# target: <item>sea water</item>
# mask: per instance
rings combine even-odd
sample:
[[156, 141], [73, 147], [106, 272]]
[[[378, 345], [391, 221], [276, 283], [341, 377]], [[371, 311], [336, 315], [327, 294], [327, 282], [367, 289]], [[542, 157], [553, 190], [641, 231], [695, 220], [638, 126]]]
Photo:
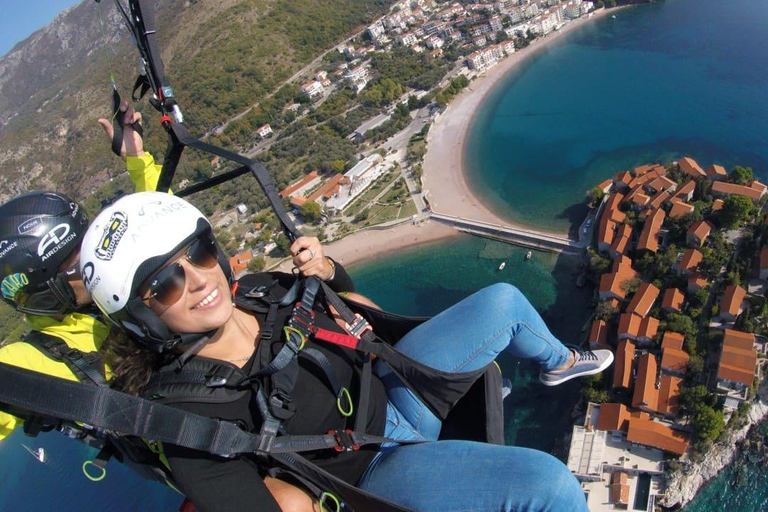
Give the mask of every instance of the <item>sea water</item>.
[[752, 166], [761, 178], [768, 178], [768, 3], [763, 0], [669, 0], [621, 9], [567, 35], [541, 51], [506, 76], [476, 113], [465, 155], [471, 187], [500, 214], [516, 221], [566, 231], [582, 220], [586, 211], [583, 201], [586, 192], [613, 174], [643, 163], [668, 161], [687, 154], [706, 167], [715, 162], [729, 169], [734, 165]]

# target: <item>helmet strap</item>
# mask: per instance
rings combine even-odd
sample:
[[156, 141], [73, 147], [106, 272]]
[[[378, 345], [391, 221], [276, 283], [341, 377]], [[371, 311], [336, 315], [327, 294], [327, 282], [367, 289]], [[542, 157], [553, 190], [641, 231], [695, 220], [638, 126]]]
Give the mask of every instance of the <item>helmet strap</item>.
[[[39, 316], [53, 316], [67, 314], [75, 311], [77, 307], [76, 298], [76, 294], [63, 273], [59, 273], [53, 278], [45, 282], [46, 289], [31, 295], [27, 300], [25, 306], [17, 305], [16, 309], [21, 312], [28, 314]], [[35, 304], [44, 304], [44, 307], [35, 307]]]

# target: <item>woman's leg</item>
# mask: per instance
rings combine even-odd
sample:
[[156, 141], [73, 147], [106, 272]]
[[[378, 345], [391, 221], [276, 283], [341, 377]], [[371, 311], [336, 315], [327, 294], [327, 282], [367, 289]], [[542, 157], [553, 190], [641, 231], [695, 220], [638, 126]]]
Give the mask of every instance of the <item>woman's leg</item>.
[[579, 483], [562, 462], [548, 454], [527, 448], [511, 447], [464, 441], [442, 441], [399, 447], [385, 451], [373, 462], [360, 481], [361, 488], [406, 507], [423, 512], [477, 511], [482, 512], [500, 511], [529, 512], [578, 512], [587, 511], [585, 499]]
[[[554, 369], [566, 364], [571, 352], [556, 338], [552, 335], [539, 315], [521, 292], [514, 286], [504, 283], [499, 283], [485, 288], [468, 297], [411, 331], [395, 345], [398, 351], [433, 368], [443, 371], [457, 373], [468, 372], [483, 368], [495, 360], [499, 353], [505, 350], [516, 357], [531, 359], [539, 363], [545, 371]], [[441, 428], [440, 420], [382, 363], [378, 362], [375, 370], [385, 383], [390, 401], [425, 438], [436, 440]]]

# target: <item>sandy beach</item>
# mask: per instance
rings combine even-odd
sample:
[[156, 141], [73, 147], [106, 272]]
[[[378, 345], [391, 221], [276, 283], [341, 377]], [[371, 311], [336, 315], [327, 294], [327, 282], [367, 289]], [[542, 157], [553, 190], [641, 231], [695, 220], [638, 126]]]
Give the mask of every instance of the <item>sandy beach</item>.
[[[466, 180], [466, 170], [463, 160], [464, 146], [474, 114], [486, 97], [507, 74], [521, 63], [547, 47], [571, 31], [607, 14], [605, 8], [595, 12], [591, 18], [585, 17], [570, 22], [558, 31], [550, 33], [546, 37], [534, 40], [532, 44], [508, 57], [476, 79], [471, 82], [467, 89], [457, 96], [431, 128], [428, 137], [427, 152], [424, 163], [424, 186], [433, 211], [471, 219], [517, 227], [527, 227], [499, 217], [489, 210], [472, 192]], [[551, 233], [562, 236], [568, 233]]]
[[[429, 132], [427, 150], [424, 163], [424, 187], [433, 210], [439, 213], [510, 226], [523, 227], [495, 215], [473, 195], [467, 183], [463, 163], [463, 146], [474, 114], [487, 95], [506, 74], [522, 62], [553, 43], [564, 35], [583, 25], [606, 15], [606, 9], [601, 9], [591, 17], [584, 17], [570, 22], [558, 31], [536, 40], [528, 47], [513, 54], [477, 78], [461, 93], [451, 101], [446, 110], [434, 123]], [[325, 250], [327, 254], [348, 265], [375, 256], [393, 253], [402, 249], [458, 235], [457, 230], [435, 221], [428, 221], [418, 225], [407, 223], [383, 230], [373, 229], [363, 231], [326, 245]], [[284, 263], [280, 268], [287, 267], [290, 263]], [[551, 233], [562, 237], [564, 233]]]

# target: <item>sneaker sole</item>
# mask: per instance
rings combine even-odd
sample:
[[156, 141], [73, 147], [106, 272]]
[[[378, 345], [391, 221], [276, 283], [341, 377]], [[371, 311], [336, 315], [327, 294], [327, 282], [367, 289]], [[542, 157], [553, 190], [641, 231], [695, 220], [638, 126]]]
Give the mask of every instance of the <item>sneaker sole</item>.
[[546, 381], [540, 378], [540, 382], [544, 385], [550, 387], [556, 386], [566, 382], [572, 379], [596, 374], [602, 372], [606, 369], [613, 363], [614, 359], [613, 353], [611, 353], [611, 357], [605, 361], [602, 365], [593, 370], [581, 373], [571, 375], [563, 378], [556, 381]]

